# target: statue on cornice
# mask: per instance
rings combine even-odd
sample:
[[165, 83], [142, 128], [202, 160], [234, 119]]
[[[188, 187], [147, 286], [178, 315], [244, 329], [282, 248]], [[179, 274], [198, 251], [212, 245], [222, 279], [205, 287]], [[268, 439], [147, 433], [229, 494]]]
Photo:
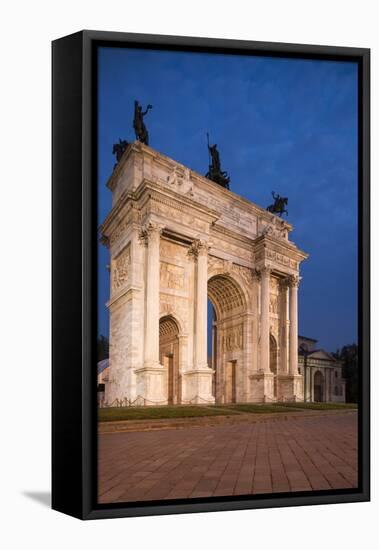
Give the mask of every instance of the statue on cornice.
[[146, 145], [149, 145], [149, 137], [148, 132], [143, 119], [150, 109], [152, 109], [152, 105], [149, 104], [144, 112], [142, 111], [142, 107], [136, 99], [134, 105], [134, 117], [133, 126], [135, 131], [136, 139]]
[[210, 146], [209, 141], [209, 135], [207, 132], [208, 148], [210, 159], [209, 169], [205, 177], [211, 180], [225, 188], [229, 189], [230, 178], [227, 173], [221, 169], [220, 155], [217, 149], [217, 144]]
[[282, 197], [274, 192], [272, 192], [273, 200], [274, 198], [274, 203], [268, 206], [266, 210], [272, 213], [277, 214], [281, 217], [284, 212], [288, 217], [288, 212], [285, 207], [287, 206], [288, 202], [288, 198], [286, 197]]
[[125, 140], [121, 140], [119, 137], [119, 143], [117, 143], [113, 144], [112, 154], [117, 156], [116, 157], [116, 163], [113, 168], [115, 168], [121, 159], [123, 154], [128, 146], [128, 142]]

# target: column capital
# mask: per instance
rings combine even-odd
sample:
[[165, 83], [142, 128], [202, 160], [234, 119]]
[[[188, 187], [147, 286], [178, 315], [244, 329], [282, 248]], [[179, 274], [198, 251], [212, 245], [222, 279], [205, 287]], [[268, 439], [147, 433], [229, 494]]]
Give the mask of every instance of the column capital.
[[149, 240], [153, 237], [156, 236], [160, 237], [161, 234], [164, 228], [164, 226], [165, 225], [150, 221], [141, 227], [139, 234], [139, 239], [141, 243], [147, 245]]
[[266, 277], [270, 277], [272, 270], [271, 268], [267, 266], [264, 266], [260, 268], [255, 268], [255, 275], [259, 280], [262, 278]]
[[301, 279], [303, 279], [300, 276], [296, 275], [289, 275], [291, 276], [287, 277], [286, 282], [287, 285], [292, 288], [298, 288], [300, 284]]
[[196, 258], [199, 256], [207, 256], [211, 245], [210, 244], [209, 242], [201, 239], [197, 239], [192, 242], [187, 254]]

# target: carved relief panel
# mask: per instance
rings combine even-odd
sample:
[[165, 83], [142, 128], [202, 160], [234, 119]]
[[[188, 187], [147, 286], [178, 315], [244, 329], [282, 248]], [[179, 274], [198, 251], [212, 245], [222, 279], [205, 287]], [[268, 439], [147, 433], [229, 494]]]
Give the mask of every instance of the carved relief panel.
[[243, 326], [241, 323], [240, 325], [228, 328], [223, 335], [221, 339], [221, 352], [227, 352], [234, 351], [243, 349]]
[[279, 303], [278, 305], [279, 299], [278, 297], [279, 293], [279, 283], [277, 279], [271, 276], [270, 281], [270, 289], [269, 306], [269, 310], [270, 314], [278, 315], [279, 313]]
[[111, 275], [111, 279], [112, 291], [114, 292], [126, 285], [128, 278], [130, 266], [130, 245], [128, 245], [112, 260]]
[[165, 262], [161, 262], [160, 267], [160, 284], [161, 288], [171, 289], [176, 290], [182, 290], [184, 287], [184, 268], [170, 263]]

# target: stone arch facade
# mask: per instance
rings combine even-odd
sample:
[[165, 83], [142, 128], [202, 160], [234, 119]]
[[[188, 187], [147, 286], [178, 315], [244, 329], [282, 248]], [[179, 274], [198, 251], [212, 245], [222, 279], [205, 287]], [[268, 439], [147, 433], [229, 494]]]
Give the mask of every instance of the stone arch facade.
[[[107, 305], [110, 313], [110, 367], [108, 401], [124, 399], [151, 404], [175, 403], [254, 402], [302, 399], [302, 378], [298, 372], [297, 343], [297, 294], [300, 264], [307, 256], [288, 239], [291, 225], [252, 203], [140, 143], [135, 142], [129, 145], [107, 184], [113, 195], [112, 209], [101, 228], [103, 242], [110, 250], [110, 297]], [[207, 349], [207, 305], [208, 295], [216, 311], [214, 343], [217, 350], [215, 363], [208, 366]], [[174, 391], [167, 364], [170, 354], [166, 347], [177, 346]], [[276, 374], [270, 368], [270, 337], [275, 339], [278, 351]]]

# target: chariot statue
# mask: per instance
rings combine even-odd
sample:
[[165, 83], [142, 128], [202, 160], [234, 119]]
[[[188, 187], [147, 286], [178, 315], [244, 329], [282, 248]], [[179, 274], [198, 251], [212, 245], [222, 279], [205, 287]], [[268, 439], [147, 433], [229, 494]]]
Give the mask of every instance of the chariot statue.
[[229, 187], [230, 178], [227, 173], [221, 169], [221, 165], [219, 152], [217, 149], [217, 144], [210, 146], [209, 141], [209, 136], [207, 132], [208, 144], [208, 149], [210, 157], [209, 169], [205, 176], [206, 177], [211, 180], [228, 189]]

